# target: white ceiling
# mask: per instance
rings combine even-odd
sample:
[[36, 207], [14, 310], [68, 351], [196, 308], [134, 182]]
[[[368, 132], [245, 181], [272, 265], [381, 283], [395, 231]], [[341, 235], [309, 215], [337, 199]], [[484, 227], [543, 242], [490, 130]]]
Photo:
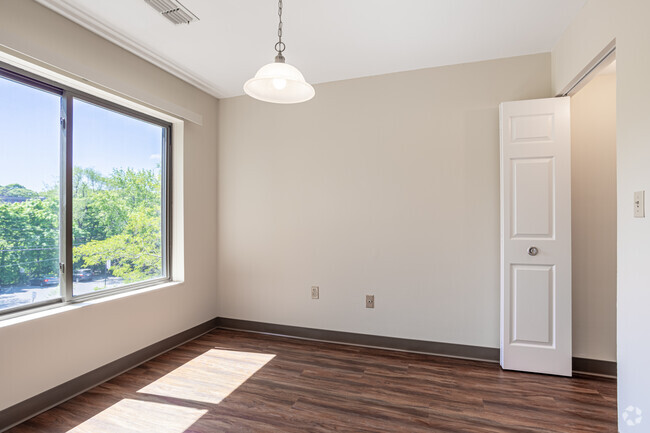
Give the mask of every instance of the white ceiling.
[[[299, 68], [310, 83], [319, 83], [431, 67], [544, 52], [548, 53], [587, 0], [284, 0], [283, 20], [287, 62]], [[36, 0], [42, 4], [144, 58], [217, 97], [229, 97], [243, 94], [242, 85], [262, 65], [273, 61], [277, 30], [277, 2], [273, 0], [180, 0], [201, 20], [188, 25], [173, 25], [142, 0]]]

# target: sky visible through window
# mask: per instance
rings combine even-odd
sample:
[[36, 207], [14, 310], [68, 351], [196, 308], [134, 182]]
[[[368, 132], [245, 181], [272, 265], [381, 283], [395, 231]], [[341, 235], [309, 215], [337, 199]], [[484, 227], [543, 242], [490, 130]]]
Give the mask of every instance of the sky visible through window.
[[[59, 179], [60, 107], [60, 96], [0, 78], [0, 164], [0, 185], [19, 184], [31, 190], [39, 192], [57, 184]], [[92, 168], [104, 175], [110, 175], [114, 168], [155, 169], [161, 162], [161, 127], [138, 120], [79, 100], [75, 100], [74, 165], [85, 168]]]
[[39, 90], [1, 78], [0, 79], [0, 147], [0, 186], [17, 183], [34, 191], [42, 191], [48, 187], [43, 182], [48, 182], [50, 187], [57, 185], [59, 176], [59, 144], [60, 126], [59, 122], [60, 112], [60, 96]]
[[[105, 108], [102, 103], [94, 104], [73, 97], [72, 119], [68, 119], [68, 126], [72, 128], [72, 163], [73, 167], [72, 196], [66, 199], [72, 206], [72, 224], [68, 232], [73, 246], [73, 263], [68, 265], [72, 270], [73, 287], [72, 294], [76, 296], [163, 277], [163, 225], [161, 156], [165, 137], [165, 127]], [[59, 253], [61, 229], [59, 200], [61, 169], [61, 96], [0, 76], [0, 220], [0, 311], [60, 298]]]

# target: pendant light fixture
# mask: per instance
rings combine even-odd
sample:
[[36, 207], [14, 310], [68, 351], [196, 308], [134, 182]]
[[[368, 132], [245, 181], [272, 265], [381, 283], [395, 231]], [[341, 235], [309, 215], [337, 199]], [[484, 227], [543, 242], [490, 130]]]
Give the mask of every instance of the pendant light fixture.
[[276, 55], [275, 62], [267, 64], [259, 69], [254, 77], [248, 80], [244, 85], [244, 89], [245, 93], [254, 98], [262, 101], [274, 103], [285, 104], [298, 103], [308, 101], [315, 95], [315, 91], [311, 85], [307, 83], [299, 70], [293, 66], [286, 63], [283, 54], [286, 45], [282, 41], [282, 11], [283, 5], [282, 0], [278, 1], [278, 14], [279, 18], [278, 33], [279, 40], [275, 45]]

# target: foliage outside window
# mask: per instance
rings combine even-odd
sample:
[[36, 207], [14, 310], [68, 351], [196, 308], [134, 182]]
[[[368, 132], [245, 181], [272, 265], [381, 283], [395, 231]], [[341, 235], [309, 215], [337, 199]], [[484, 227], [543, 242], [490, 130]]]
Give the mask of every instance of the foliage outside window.
[[[0, 314], [52, 303], [69, 302], [80, 296], [86, 297], [155, 283], [168, 277], [167, 169], [170, 129], [169, 124], [69, 89], [63, 89], [0, 69], [0, 128], [3, 132], [0, 142]], [[70, 227], [65, 226], [66, 212], [71, 213]], [[60, 205], [67, 202], [71, 209], [65, 209]], [[72, 179], [68, 186], [64, 179]]]

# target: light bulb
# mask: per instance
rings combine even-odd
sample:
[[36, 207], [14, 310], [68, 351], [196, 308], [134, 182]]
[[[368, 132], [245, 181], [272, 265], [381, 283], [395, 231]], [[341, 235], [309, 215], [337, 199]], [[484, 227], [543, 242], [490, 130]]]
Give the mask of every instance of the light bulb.
[[287, 83], [287, 80], [282, 78], [276, 78], [272, 79], [272, 84], [274, 88], [278, 90], [282, 90], [286, 87]]

